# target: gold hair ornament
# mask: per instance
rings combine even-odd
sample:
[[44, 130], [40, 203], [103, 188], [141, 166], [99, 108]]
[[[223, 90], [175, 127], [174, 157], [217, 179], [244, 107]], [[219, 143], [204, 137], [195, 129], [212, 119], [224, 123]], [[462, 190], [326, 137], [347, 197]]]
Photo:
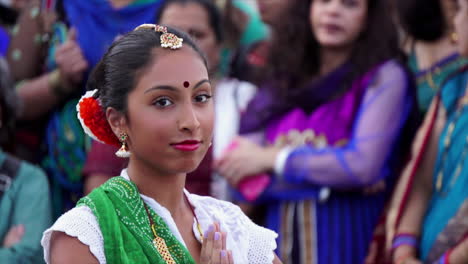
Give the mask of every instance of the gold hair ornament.
[[144, 29], [152, 29], [158, 32], [162, 33], [160, 37], [161, 47], [166, 48], [174, 49], [178, 49], [182, 47], [183, 39], [179, 37], [174, 34], [167, 31], [167, 27], [155, 24], [143, 24], [135, 28], [135, 30]]

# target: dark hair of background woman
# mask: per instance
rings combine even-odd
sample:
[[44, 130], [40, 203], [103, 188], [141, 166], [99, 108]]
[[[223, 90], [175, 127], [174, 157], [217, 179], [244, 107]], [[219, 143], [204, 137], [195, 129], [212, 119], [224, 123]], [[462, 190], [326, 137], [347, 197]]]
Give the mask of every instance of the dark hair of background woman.
[[166, 0], [158, 10], [156, 17], [157, 21], [159, 21], [166, 8], [173, 4], [185, 5], [190, 3], [194, 3], [199, 5], [204, 8], [208, 15], [209, 21], [210, 26], [214, 33], [216, 37], [217, 43], [222, 43], [224, 39], [222, 23], [222, 20], [220, 12], [213, 2], [209, 0]]
[[[127, 101], [128, 95], [134, 88], [136, 84], [136, 80], [149, 64], [157, 59], [157, 52], [153, 53], [154, 48], [161, 47], [160, 42], [160, 37], [161, 33], [157, 32], [153, 29], [140, 29], [128, 33], [118, 40], [114, 42], [92, 72], [87, 84], [87, 89], [90, 90], [98, 89], [98, 96], [104, 109], [111, 107], [122, 113], [127, 113]], [[200, 57], [203, 61], [206, 67], [207, 63], [204, 55], [191, 38], [186, 34], [171, 27], [167, 27], [167, 31], [183, 39], [183, 45], [191, 47]]]
[[273, 42], [269, 59], [268, 80], [275, 84], [273, 87], [276, 100], [282, 101], [277, 105], [288, 108], [294, 106], [304, 93], [314, 93], [314, 101], [310, 103], [312, 109], [345, 92], [350, 86], [353, 80], [358, 78], [380, 63], [393, 58], [398, 58], [402, 56], [398, 44], [398, 37], [396, 29], [388, 12], [386, 1], [382, 0], [367, 0], [368, 10], [367, 21], [364, 23], [365, 27], [354, 46], [349, 62], [352, 66], [344, 78], [343, 85], [334, 90], [330, 89], [318, 92], [312, 91], [306, 84], [318, 77], [321, 64], [319, 53], [320, 47], [313, 33], [309, 18], [309, 11], [312, 0], [295, 0], [278, 21], [279, 23], [274, 25], [276, 34]]
[[440, 0], [397, 0], [396, 5], [399, 22], [406, 33], [414, 39], [424, 41], [435, 41], [441, 38], [447, 32], [447, 27]]
[[[318, 79], [320, 67], [319, 45], [313, 33], [309, 20], [309, 11], [312, 0], [295, 0], [286, 11], [275, 26], [275, 38], [272, 45], [269, 60], [269, 68], [267, 74], [268, 88], [271, 88], [274, 96], [273, 102], [268, 109], [256, 113], [258, 124], [265, 124], [275, 117], [299, 105], [307, 105], [308, 110], [312, 111], [317, 107], [345, 93], [351, 86], [352, 82], [383, 62], [392, 59], [398, 60], [407, 73], [409, 72], [404, 65], [405, 58], [404, 53], [400, 50], [397, 31], [388, 11], [388, 2], [384, 0], [368, 0], [367, 20], [364, 24], [365, 28], [357, 40], [348, 62], [351, 66], [343, 78], [342, 85], [338, 87], [328, 87], [319, 91], [311, 90], [310, 84], [314, 79]], [[403, 158], [408, 152], [415, 132], [420, 122], [420, 117], [418, 111], [411, 111], [401, 132], [400, 143], [401, 147], [398, 151]], [[409, 92], [413, 102], [413, 109], [416, 105], [415, 96], [415, 86], [412, 79], [408, 79]], [[404, 158], [395, 161], [395, 168], [401, 165]]]

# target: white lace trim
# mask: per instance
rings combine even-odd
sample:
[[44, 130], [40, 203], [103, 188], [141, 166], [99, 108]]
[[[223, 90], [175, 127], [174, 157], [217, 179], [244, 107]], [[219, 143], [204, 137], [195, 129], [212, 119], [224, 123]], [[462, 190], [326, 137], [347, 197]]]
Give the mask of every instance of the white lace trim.
[[219, 200], [209, 197], [199, 196], [192, 193], [189, 197], [191, 203], [196, 207], [195, 212], [199, 220], [203, 230], [207, 230], [210, 224], [216, 221], [220, 222], [221, 230], [228, 233], [226, 244], [227, 249], [232, 251], [235, 264], [236, 263], [263, 264], [268, 263], [272, 263], [274, 256], [273, 252], [276, 248], [276, 239], [278, 235], [274, 232], [268, 229], [259, 226], [254, 223], [243, 213], [239, 207], [229, 202]]
[[104, 250], [103, 237], [96, 218], [89, 207], [85, 206], [80, 206], [72, 209], [64, 214], [48, 229], [43, 234], [41, 244], [44, 249], [44, 258], [46, 263], [50, 263], [50, 243], [51, 237], [54, 231], [63, 232], [71, 237], [75, 237], [81, 242], [89, 247], [91, 252], [101, 264], [106, 264], [106, 260]]
[[[204, 233], [214, 221], [219, 221], [222, 230], [228, 233], [226, 244], [227, 249], [232, 251], [235, 264], [247, 263], [252, 264], [261, 264], [272, 263], [274, 256], [273, 252], [276, 248], [276, 233], [255, 224], [234, 204], [209, 197], [199, 196], [185, 191], [190, 202], [195, 208], [195, 213], [200, 223], [201, 227]], [[97, 258], [100, 264], [106, 264], [104, 250], [103, 237], [96, 218], [89, 207], [81, 206], [73, 209], [63, 215], [56, 221], [52, 227], [45, 231], [41, 243], [44, 249], [44, 255], [46, 263], [50, 263], [50, 239], [53, 232], [56, 231], [63, 232], [70, 236], [75, 237], [90, 248], [91, 253]], [[153, 199], [143, 195], [141, 196], [145, 201], [158, 215], [162, 217], [178, 240], [184, 245], [185, 244], [169, 211], [158, 203]], [[125, 170], [123, 170], [121, 175], [128, 180], [129, 178]], [[193, 231], [198, 238], [198, 231], [194, 226]]]

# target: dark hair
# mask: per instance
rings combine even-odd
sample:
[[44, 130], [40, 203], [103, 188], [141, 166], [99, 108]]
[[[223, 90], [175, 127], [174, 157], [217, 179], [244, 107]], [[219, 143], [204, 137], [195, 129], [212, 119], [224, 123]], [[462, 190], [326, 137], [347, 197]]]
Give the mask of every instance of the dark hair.
[[170, 5], [175, 4], [185, 5], [190, 3], [194, 3], [198, 4], [205, 9], [208, 15], [209, 19], [209, 24], [211, 28], [215, 34], [217, 42], [222, 43], [224, 39], [223, 31], [222, 26], [222, 20], [221, 15], [219, 10], [212, 1], [208, 0], [166, 0], [158, 10], [156, 16], [157, 23], [159, 22], [164, 12]]
[[1, 118], [0, 141], [2, 145], [8, 143], [12, 143], [11, 141], [15, 125], [15, 123], [18, 111], [18, 99], [15, 94], [14, 89], [13, 83], [10, 77], [6, 61], [0, 58], [0, 98]]
[[398, 17], [401, 25], [405, 32], [416, 40], [429, 41], [434, 41], [439, 39], [447, 32], [447, 27], [440, 0], [397, 0], [396, 5]]
[[[278, 24], [274, 25], [275, 32], [269, 58], [268, 80], [274, 84], [272, 87], [277, 99], [283, 101], [276, 103], [284, 109], [295, 105], [295, 100], [305, 93], [310, 93], [308, 84], [313, 78], [318, 76], [321, 64], [320, 57], [320, 46], [314, 35], [309, 19], [309, 10], [313, 0], [295, 0], [278, 19]], [[315, 102], [311, 102], [311, 109], [345, 92], [350, 86], [353, 80], [358, 78], [380, 63], [393, 58], [397, 58], [402, 54], [399, 49], [397, 31], [386, 8], [386, 0], [368, 0], [367, 5], [367, 20], [364, 24], [364, 28], [356, 43], [348, 61], [351, 66], [344, 78], [341, 86], [334, 89], [329, 89], [316, 94]], [[275, 110], [269, 112], [274, 114]]]
[[[127, 98], [130, 91], [134, 89], [137, 78], [148, 65], [158, 57], [152, 51], [157, 47], [161, 47], [160, 40], [161, 33], [157, 32], [153, 29], [143, 28], [128, 33], [113, 43], [100, 61], [93, 70], [88, 80], [87, 87], [88, 90], [98, 89], [98, 96], [104, 109], [111, 107], [123, 113], [127, 112]], [[183, 38], [183, 45], [191, 47], [200, 57], [207, 67], [207, 63], [203, 53], [195, 44], [191, 38], [186, 34], [170, 27], [167, 27], [167, 31], [174, 34], [179, 37]]]

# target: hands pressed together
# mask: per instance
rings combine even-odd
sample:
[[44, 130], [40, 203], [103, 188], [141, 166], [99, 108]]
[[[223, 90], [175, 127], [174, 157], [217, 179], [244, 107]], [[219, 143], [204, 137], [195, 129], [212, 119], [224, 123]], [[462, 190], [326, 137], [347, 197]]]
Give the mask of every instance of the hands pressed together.
[[226, 249], [226, 242], [227, 234], [226, 232], [222, 232], [218, 223], [214, 223], [205, 233], [202, 245], [200, 260], [201, 264], [233, 264], [232, 252]]

